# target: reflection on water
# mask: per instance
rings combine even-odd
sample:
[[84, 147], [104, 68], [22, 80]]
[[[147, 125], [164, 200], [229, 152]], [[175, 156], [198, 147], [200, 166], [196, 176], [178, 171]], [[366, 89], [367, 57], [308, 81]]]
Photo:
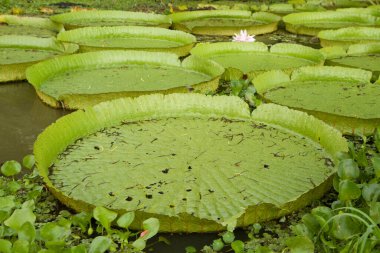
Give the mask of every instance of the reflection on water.
[[38, 134], [42, 132], [44, 128], [60, 117], [68, 113], [67, 111], [54, 109], [42, 103], [37, 96], [33, 87], [26, 82], [17, 82], [19, 83], [0, 84], [0, 163], [1, 163], [7, 160], [14, 160], [21, 161], [22, 157], [28, 154], [32, 153], [33, 144]]

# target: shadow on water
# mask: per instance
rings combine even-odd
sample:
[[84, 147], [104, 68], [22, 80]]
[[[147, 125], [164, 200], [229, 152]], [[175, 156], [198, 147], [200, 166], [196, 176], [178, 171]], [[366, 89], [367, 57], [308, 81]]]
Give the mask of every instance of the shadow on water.
[[39, 134], [50, 124], [60, 117], [68, 113], [67, 111], [53, 109], [42, 103], [37, 96], [32, 86], [25, 82], [13, 82], [15, 83], [0, 84], [0, 163], [9, 160], [15, 160], [20, 161], [25, 155], [33, 153], [33, 144]]

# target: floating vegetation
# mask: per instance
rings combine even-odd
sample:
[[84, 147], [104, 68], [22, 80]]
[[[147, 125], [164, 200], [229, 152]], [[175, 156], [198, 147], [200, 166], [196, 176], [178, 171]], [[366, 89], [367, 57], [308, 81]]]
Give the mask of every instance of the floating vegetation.
[[[104, 103], [75, 112], [60, 119], [44, 131], [38, 138], [34, 151], [39, 172], [54, 195], [64, 203], [79, 212], [100, 205], [122, 212], [134, 210], [137, 222], [149, 215], [160, 219], [160, 231], [177, 232], [203, 232], [230, 229], [281, 216], [304, 206], [312, 200], [320, 197], [329, 188], [335, 169], [336, 155], [347, 150], [347, 142], [337, 130], [307, 114], [275, 105], [262, 105], [250, 115], [247, 104], [236, 97], [218, 96], [214, 97], [197, 94], [145, 95], [135, 99], [122, 99]], [[137, 228], [141, 224], [133, 222], [130, 228]]]
[[65, 54], [71, 54], [78, 50], [78, 46], [73, 44], [65, 44], [61, 43], [54, 38], [38, 38], [33, 36], [11, 35], [0, 36], [0, 82], [12, 81], [25, 79], [25, 72], [26, 68], [40, 61], [50, 58]]
[[27, 79], [35, 88], [40, 98], [46, 103], [54, 107], [61, 107], [73, 109], [83, 108], [103, 101], [121, 97], [132, 96], [132, 97], [154, 93], [197, 92], [209, 92], [217, 89], [220, 77], [224, 72], [224, 68], [216, 63], [199, 57], [188, 57], [181, 62], [176, 55], [171, 53], [117, 50], [109, 50], [85, 53], [52, 59], [32, 66], [27, 71]]
[[323, 12], [309, 12], [295, 13], [282, 17], [285, 24], [287, 31], [298, 34], [303, 34], [315, 36], [322, 30], [333, 29], [337, 29], [347, 27], [371, 27], [380, 26], [380, 18], [370, 15], [353, 13], [353, 12], [325, 11]]
[[369, 43], [373, 43], [377, 42], [380, 43], [380, 28], [362, 27], [346, 27], [348, 28], [343, 28], [335, 30], [324, 30], [318, 33], [318, 37], [322, 46], [324, 47], [331, 46], [341, 46], [346, 48], [351, 45], [360, 43], [362, 44]]
[[209, 35], [233, 35], [241, 30], [246, 30], [250, 34], [260, 34], [269, 33], [277, 30], [278, 23], [282, 18], [278, 16], [267, 12], [257, 12], [253, 13], [249, 11], [239, 10], [205, 10], [207, 11], [202, 11], [180, 12], [169, 15], [173, 22], [174, 29], [180, 30], [194, 34]]
[[171, 25], [171, 21], [169, 17], [165, 15], [149, 13], [137, 12], [124, 11], [108, 10], [91, 10], [87, 11], [82, 11], [72, 12], [55, 15], [50, 17], [55, 22], [63, 24], [67, 30], [72, 29], [83, 27], [92, 26], [126, 26], [130, 25], [135, 26], [154, 26], [167, 28]]
[[33, 17], [23, 17], [11, 15], [0, 15], [0, 35], [21, 35], [30, 36], [43, 37], [47, 38], [56, 36], [58, 32], [63, 31], [63, 26], [54, 22], [47, 18]]
[[[227, 69], [230, 68], [239, 70], [243, 73], [253, 76], [259, 73], [270, 70], [279, 69], [289, 71], [302, 66], [317, 65], [323, 65], [324, 61], [324, 56], [318, 50], [304, 46], [295, 44], [279, 43], [269, 47], [263, 43], [259, 42], [251, 43], [223, 42], [218, 43], [207, 43], [199, 44], [191, 50], [191, 54], [209, 59], [217, 62]], [[234, 70], [230, 70], [231, 74]]]
[[180, 56], [186, 56], [196, 41], [195, 36], [181, 31], [175, 31], [162, 28], [150, 27], [126, 26], [124, 27], [120, 26], [118, 27], [91, 27], [81, 28], [73, 30], [61, 32], [58, 36], [58, 40], [66, 42], [76, 43], [80, 45], [80, 50], [83, 52], [110, 49], [128, 49], [150, 51], [172, 52]]
[[305, 111], [327, 122], [346, 134], [368, 135], [373, 133], [374, 129], [380, 124], [380, 111], [373, 108], [380, 108], [380, 85], [370, 82], [372, 73], [364, 70], [349, 68], [324, 66], [322, 67], [304, 67], [294, 71], [290, 75], [280, 71], [270, 71], [256, 77], [253, 81], [255, 87], [260, 95], [267, 101]]

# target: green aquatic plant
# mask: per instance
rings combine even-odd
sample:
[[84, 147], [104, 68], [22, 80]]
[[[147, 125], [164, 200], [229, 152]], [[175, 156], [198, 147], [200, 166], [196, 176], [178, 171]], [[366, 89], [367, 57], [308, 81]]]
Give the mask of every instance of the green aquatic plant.
[[[148, 214], [160, 219], [160, 231], [178, 232], [183, 231], [202, 232], [229, 229], [281, 216], [305, 205], [312, 199], [320, 197], [329, 187], [334, 170], [334, 163], [336, 152], [347, 150], [346, 142], [335, 129], [303, 113], [274, 105], [262, 105], [250, 115], [247, 105], [238, 98], [221, 96], [211, 97], [198, 94], [144, 95], [135, 99], [120, 99], [75, 112], [59, 120], [38, 137], [34, 150], [39, 171], [53, 194], [64, 203], [78, 211], [85, 211], [97, 206], [103, 206], [119, 212], [134, 211], [138, 222]], [[140, 223], [132, 222], [131, 228], [140, 228]], [[206, 137], [203, 132], [213, 133]]]
[[339, 46], [347, 48], [353, 44], [361, 44], [376, 43], [380, 43], [380, 28], [374, 27], [346, 27], [348, 28], [343, 28], [335, 30], [323, 30], [318, 33], [318, 37], [322, 46], [324, 47], [335, 46]]
[[61, 55], [73, 53], [78, 50], [78, 46], [73, 44], [65, 44], [61, 43], [54, 38], [40, 38], [32, 36], [14, 35], [4, 35], [0, 37], [0, 83], [5, 82], [26, 79], [25, 74], [26, 68], [40, 61]]
[[155, 27], [121, 26], [116, 27], [89, 27], [61, 32], [57, 37], [59, 41], [68, 42], [79, 44], [81, 52], [102, 50], [109, 49], [128, 49], [150, 51], [172, 52], [180, 56], [188, 55], [190, 50], [196, 42], [195, 36], [179, 31], [175, 31], [167, 29]]
[[108, 10], [91, 10], [85, 11], [71, 12], [55, 15], [49, 18], [55, 22], [63, 24], [67, 30], [83, 27], [94, 26], [130, 26], [128, 25], [137, 26], [154, 26], [168, 28], [171, 24], [170, 18], [165, 15], [150, 13], [139, 12]]
[[180, 12], [169, 15], [173, 22], [174, 29], [181, 30], [195, 34], [214, 35], [233, 35], [241, 30], [246, 30], [250, 34], [258, 34], [269, 33], [277, 30], [277, 26], [282, 17], [277, 16], [277, 15], [265, 12], [256, 12], [252, 14], [250, 11], [238, 10], [210, 10], [206, 11], [196, 11]]
[[286, 71], [290, 71], [293, 69], [304, 66], [315, 65], [323, 65], [324, 61], [324, 56], [318, 50], [304, 46], [295, 44], [279, 43], [270, 47], [261, 42], [249, 43], [221, 42], [217, 43], [200, 43], [189, 52], [193, 55], [206, 58], [215, 61], [220, 64], [228, 70], [224, 75], [227, 79], [228, 75], [234, 73], [237, 75], [236, 70], [242, 74], [247, 74], [252, 77], [258, 74], [269, 70], [280, 69]]
[[[129, 226], [134, 219], [134, 212], [129, 212], [119, 215], [101, 206], [96, 207], [90, 212], [83, 212], [76, 214], [72, 214], [68, 211], [62, 209], [58, 211], [54, 208], [54, 201], [49, 199], [38, 175], [35, 170], [29, 170], [34, 168], [33, 155], [28, 155], [23, 160], [28, 161], [23, 176], [16, 178], [7, 178], [0, 175], [0, 252], [8, 253], [52, 253], [56, 252], [69, 253], [93, 253], [114, 252], [119, 249], [133, 253], [141, 252], [146, 246], [146, 241], [155, 236], [159, 228], [159, 221], [153, 217], [142, 221], [143, 233], [130, 231]], [[15, 161], [6, 161], [2, 167], [2, 172], [9, 172], [9, 168], [17, 166], [17, 171], [11, 174], [20, 173], [21, 165]], [[12, 182], [18, 185], [17, 190], [10, 186]]]
[[380, 43], [372, 43], [370, 44], [356, 44], [349, 46], [347, 50], [343, 47], [338, 46], [326, 47], [320, 50], [324, 54], [326, 58], [326, 65], [334, 65], [346, 67], [358, 68], [368, 70], [373, 72], [372, 80], [375, 81], [378, 79], [380, 71]]
[[73, 109], [81, 108], [111, 99], [130, 96], [134, 97], [146, 94], [156, 93], [195, 92], [205, 92], [213, 91], [218, 87], [219, 77], [224, 73], [224, 68], [216, 63], [199, 57], [188, 57], [181, 62], [178, 56], [172, 53], [154, 52], [109, 50], [103, 51], [91, 52], [57, 58], [42, 62], [27, 69], [27, 79], [35, 88], [39, 97], [48, 104], [54, 107], [61, 107]]
[[315, 36], [322, 30], [337, 29], [347, 27], [374, 27], [380, 25], [380, 18], [370, 15], [353, 13], [351, 12], [329, 11], [324, 11], [322, 12], [311, 12], [293, 13], [283, 17], [283, 20], [285, 24], [287, 31], [298, 34], [303, 34]]
[[259, 95], [266, 101], [305, 111], [325, 121], [331, 125], [337, 128], [345, 134], [370, 135], [380, 123], [380, 115], [378, 110], [372, 110], [380, 106], [377, 94], [380, 94], [380, 86], [376, 83], [371, 83], [370, 80], [372, 76], [371, 72], [359, 69], [339, 67], [321, 66], [323, 67], [304, 67], [293, 71], [290, 75], [280, 71], [273, 71], [267, 72], [256, 77], [253, 81], [253, 83]]
[[57, 33], [63, 30], [63, 26], [54, 22], [47, 18], [33, 17], [23, 17], [12, 15], [0, 15], [0, 35], [22, 35], [26, 36], [47, 37], [53, 37], [57, 35]]

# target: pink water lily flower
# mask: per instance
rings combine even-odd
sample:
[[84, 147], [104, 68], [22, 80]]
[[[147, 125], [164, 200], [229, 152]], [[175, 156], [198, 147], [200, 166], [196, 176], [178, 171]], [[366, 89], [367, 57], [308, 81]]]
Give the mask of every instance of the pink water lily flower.
[[254, 42], [255, 40], [254, 35], [248, 35], [248, 34], [247, 30], [241, 30], [239, 34], [235, 34], [233, 37], [232, 41], [237, 42]]

